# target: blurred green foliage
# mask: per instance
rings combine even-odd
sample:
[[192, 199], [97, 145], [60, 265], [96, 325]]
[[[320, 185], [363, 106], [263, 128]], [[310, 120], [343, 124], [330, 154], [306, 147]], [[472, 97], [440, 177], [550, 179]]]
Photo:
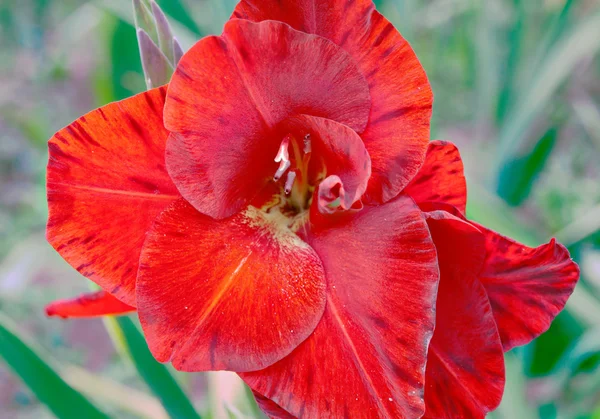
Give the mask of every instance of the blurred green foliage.
[[[600, 3], [596, 0], [378, 0], [377, 5], [411, 43], [429, 75], [435, 95], [432, 137], [457, 142], [465, 162], [469, 187], [469, 216], [528, 245], [538, 245], [554, 236], [565, 243], [582, 268], [582, 279], [566, 309], [543, 336], [531, 344], [507, 354], [507, 388], [502, 406], [490, 416], [497, 419], [534, 418], [600, 419], [600, 136]], [[120, 0], [2, 0], [0, 8], [0, 310], [16, 321], [19, 334], [36, 337], [36, 344], [52, 350], [62, 365], [80, 365], [92, 372], [70, 383], [115, 417], [167, 417], [160, 403], [166, 383], [172, 397], [180, 397], [180, 387], [192, 395], [195, 405], [231, 415], [254, 412], [241, 395], [214, 394], [220, 385], [232, 386], [231, 377], [192, 374], [180, 375], [152, 364], [147, 358], [129, 360], [128, 348], [139, 345], [132, 322], [124, 318], [111, 329], [117, 352], [100, 320], [63, 323], [43, 319], [42, 306], [52, 299], [86, 291], [86, 282], [61, 261], [45, 243], [43, 234], [46, 214], [44, 183], [47, 138], [55, 131], [96, 106], [145, 90], [130, 1]], [[218, 33], [236, 3], [232, 0], [159, 0], [184, 48], [205, 34]], [[31, 392], [0, 364], [0, 417], [36, 418], [50, 417]], [[68, 382], [70, 370], [58, 369], [60, 375]], [[132, 402], [118, 397], [124, 387]], [[143, 381], [155, 392], [151, 396]]]
[[23, 338], [19, 337], [14, 326], [0, 315], [0, 356], [34, 393], [39, 400], [45, 403], [56, 416], [62, 418], [76, 418], [81, 416], [92, 419], [108, 419], [107, 415], [101, 412], [79, 393], [70, 387], [59, 376], [56, 372], [31, 349], [24, 342]]

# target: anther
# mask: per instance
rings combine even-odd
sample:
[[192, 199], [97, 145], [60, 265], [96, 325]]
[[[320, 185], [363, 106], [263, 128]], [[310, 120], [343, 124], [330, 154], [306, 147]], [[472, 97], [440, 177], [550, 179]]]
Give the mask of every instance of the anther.
[[286, 195], [290, 193], [292, 189], [294, 182], [296, 178], [296, 172], [294, 171], [290, 171], [287, 175], [285, 186], [285, 191]]
[[304, 146], [303, 150], [305, 154], [311, 153], [311, 134], [309, 133], [304, 136]]
[[289, 158], [289, 142], [290, 138], [288, 134], [282, 141], [277, 154], [274, 160], [275, 162], [280, 163], [279, 167], [274, 176], [275, 181], [279, 180], [288, 169], [291, 165]]

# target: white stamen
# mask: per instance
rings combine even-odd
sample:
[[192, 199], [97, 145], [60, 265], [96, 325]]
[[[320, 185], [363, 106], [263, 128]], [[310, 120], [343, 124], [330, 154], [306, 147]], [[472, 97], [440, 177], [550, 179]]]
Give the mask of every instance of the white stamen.
[[294, 171], [290, 171], [287, 175], [285, 186], [285, 193], [288, 194], [291, 192], [296, 176], [296, 172]]
[[289, 158], [289, 136], [286, 136], [281, 143], [277, 154], [274, 160], [275, 162], [280, 163], [279, 167], [274, 176], [275, 181], [279, 180], [288, 169], [291, 165]]

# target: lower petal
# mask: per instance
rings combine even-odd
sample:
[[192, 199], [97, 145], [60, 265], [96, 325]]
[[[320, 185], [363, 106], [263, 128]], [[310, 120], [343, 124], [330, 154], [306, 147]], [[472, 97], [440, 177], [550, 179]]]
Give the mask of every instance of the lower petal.
[[438, 279], [438, 271], [434, 249], [423, 217], [410, 198], [402, 196], [383, 206], [367, 207], [342, 221], [335, 228], [313, 231], [309, 241], [323, 261], [328, 283], [327, 305], [324, 316], [312, 335], [287, 357], [265, 370], [240, 374], [252, 389], [271, 400], [293, 416], [301, 418], [328, 417], [336, 418], [359, 414], [363, 417], [418, 417], [424, 413], [423, 395], [424, 373], [427, 349], [433, 328], [435, 298]]
[[536, 248], [530, 248], [478, 225], [479, 229], [484, 233], [487, 256], [480, 279], [489, 297], [505, 351], [517, 346], [526, 344], [547, 330], [553, 320], [564, 307], [579, 278], [579, 268], [571, 258], [567, 249], [553, 239], [548, 243]]
[[124, 303], [105, 291], [96, 291], [98, 292], [88, 293], [75, 298], [63, 300], [58, 300], [50, 304], [46, 308], [46, 314], [51, 317], [55, 316], [65, 318], [84, 318], [97, 317], [111, 315], [127, 314], [136, 310], [135, 308]]
[[478, 230], [466, 222], [442, 211], [428, 214], [428, 224], [437, 249], [441, 275], [437, 301], [436, 326], [428, 353], [425, 387], [426, 417], [439, 419], [448, 418], [484, 418], [485, 414], [498, 406], [502, 396], [504, 384], [504, 364], [503, 351], [491, 307], [483, 287], [476, 278], [485, 258], [484, 238]]
[[322, 316], [325, 304], [325, 280], [321, 262], [313, 249], [288, 230], [281, 228], [277, 219], [250, 207], [244, 212], [222, 221], [215, 220], [200, 213], [184, 200], [180, 200], [162, 213], [149, 233], [141, 256], [137, 285], [137, 298], [140, 318], [150, 349], [160, 362], [172, 361], [175, 368], [186, 371], [220, 370], [247, 371], [263, 368], [283, 358], [311, 334]]

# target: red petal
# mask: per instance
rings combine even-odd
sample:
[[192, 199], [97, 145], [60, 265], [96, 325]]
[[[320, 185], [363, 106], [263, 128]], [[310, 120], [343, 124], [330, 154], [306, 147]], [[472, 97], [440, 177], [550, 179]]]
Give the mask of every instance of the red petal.
[[404, 192], [410, 195], [420, 206], [427, 202], [441, 203], [455, 206], [464, 214], [466, 209], [467, 195], [463, 164], [458, 150], [454, 144], [442, 141], [433, 141], [429, 145], [425, 161], [417, 175], [406, 188]]
[[482, 234], [470, 224], [442, 211], [428, 213], [428, 223], [438, 254], [441, 275], [437, 302], [436, 326], [428, 353], [425, 388], [426, 417], [439, 419], [446, 418], [484, 418], [485, 414], [498, 406], [502, 397], [504, 382], [504, 361], [502, 347], [490, 304], [483, 287], [477, 278], [485, 257], [484, 239]]
[[367, 207], [350, 217], [338, 228], [314, 232], [311, 243], [323, 261], [328, 283], [327, 305], [324, 316], [312, 335], [287, 357], [262, 371], [240, 374], [252, 389], [270, 399], [291, 414], [298, 417], [345, 417], [358, 414], [368, 417], [419, 417], [424, 412], [423, 395], [424, 371], [428, 344], [433, 330], [435, 297], [437, 288], [438, 272], [435, 252], [424, 218], [410, 198], [402, 196], [383, 206]]
[[124, 303], [105, 291], [98, 291], [92, 293], [84, 294], [76, 298], [64, 300], [58, 300], [50, 304], [46, 308], [46, 314], [49, 316], [56, 316], [64, 318], [84, 318], [123, 314], [135, 311], [135, 308]]
[[200, 213], [182, 199], [162, 213], [149, 234], [142, 253], [137, 285], [137, 295], [140, 319], [152, 353], [161, 362], [171, 360], [176, 368], [187, 371], [218, 370], [248, 371], [266, 367], [288, 354], [313, 331], [322, 316], [325, 304], [325, 281], [322, 265], [316, 253], [293, 233], [279, 226], [278, 220], [251, 208], [226, 220], [218, 221]]
[[283, 409], [273, 401], [265, 397], [258, 392], [252, 391], [256, 401], [261, 410], [271, 419], [296, 419], [296, 417], [290, 414]]
[[306, 114], [331, 119], [362, 132], [369, 117], [370, 101], [367, 83], [348, 54], [326, 39], [299, 32], [280, 22], [265, 22], [257, 24], [242, 20], [234, 20], [227, 23], [221, 37], [207, 37], [197, 43], [181, 60], [171, 81], [165, 111], [165, 125], [177, 134], [170, 139], [167, 154], [169, 172], [185, 198], [200, 211], [216, 218], [225, 218], [244, 208], [273, 177], [278, 166], [273, 161], [283, 138], [278, 135], [277, 126], [291, 115]]
[[564, 307], [579, 278], [579, 268], [571, 258], [567, 249], [553, 239], [549, 243], [536, 248], [530, 248], [476, 224], [485, 235], [487, 256], [480, 278], [489, 296], [505, 351], [526, 344], [547, 330], [555, 317]]
[[179, 195], [165, 169], [164, 160], [165, 145], [168, 134], [161, 122], [165, 91], [164, 87], [146, 92], [120, 102], [110, 104], [87, 114], [59, 132], [50, 140], [47, 179], [49, 214], [47, 233], [48, 240], [61, 256], [81, 273], [129, 305], [135, 306], [135, 282], [139, 256], [146, 233], [156, 216]]
[[390, 22], [376, 11], [371, 0], [330, 0], [326, 1], [302, 0], [289, 1], [269, 0], [241, 0], [231, 17], [247, 19], [254, 21], [279, 20], [305, 32], [319, 35], [331, 40], [349, 52], [368, 81], [372, 103], [368, 125], [362, 136], [372, 160], [373, 174], [367, 193], [375, 200], [386, 201], [396, 196], [416, 174], [424, 158], [428, 145], [433, 96], [425, 73], [412, 49]]
[[345, 191], [345, 204], [348, 208], [363, 195], [366, 189], [371, 172], [371, 163], [369, 155], [361, 139], [356, 132], [344, 125], [327, 119], [303, 115], [293, 120], [302, 123], [304, 130], [311, 133], [311, 164], [312, 177], [316, 177], [317, 173], [337, 176], [343, 184]]

